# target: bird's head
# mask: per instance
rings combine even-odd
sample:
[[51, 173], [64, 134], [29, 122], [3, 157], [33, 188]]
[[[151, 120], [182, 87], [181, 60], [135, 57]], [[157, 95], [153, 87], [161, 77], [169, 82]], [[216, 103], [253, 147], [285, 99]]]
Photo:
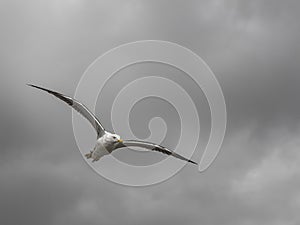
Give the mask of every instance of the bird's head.
[[107, 132], [104, 136], [105, 141], [112, 144], [117, 144], [119, 143], [124, 141], [120, 138], [120, 136], [116, 134], [114, 134]]

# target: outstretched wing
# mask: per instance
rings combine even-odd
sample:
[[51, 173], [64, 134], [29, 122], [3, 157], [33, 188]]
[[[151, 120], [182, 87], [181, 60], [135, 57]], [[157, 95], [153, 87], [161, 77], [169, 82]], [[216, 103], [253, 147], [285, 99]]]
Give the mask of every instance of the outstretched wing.
[[160, 152], [164, 154], [170, 155], [179, 159], [192, 163], [197, 165], [197, 163], [182, 156], [164, 147], [153, 143], [141, 141], [135, 140], [124, 140], [124, 141], [119, 143], [117, 146], [117, 148], [130, 147], [139, 147], [148, 149], [154, 151]]
[[101, 123], [100, 122], [93, 113], [89, 111], [87, 107], [78, 101], [70, 97], [54, 91], [44, 88], [35, 85], [29, 84], [28, 85], [30, 86], [47, 92], [51, 94], [65, 102], [78, 112], [84, 117], [88, 120], [95, 129], [97, 133], [97, 139], [105, 134], [105, 130]]

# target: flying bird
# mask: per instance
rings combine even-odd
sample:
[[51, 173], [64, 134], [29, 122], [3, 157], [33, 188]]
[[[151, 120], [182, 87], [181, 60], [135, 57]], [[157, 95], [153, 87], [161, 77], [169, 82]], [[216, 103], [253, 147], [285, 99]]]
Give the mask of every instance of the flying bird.
[[92, 160], [92, 162], [98, 161], [102, 157], [111, 153], [115, 150], [126, 147], [138, 147], [143, 148], [154, 151], [160, 152], [177, 158], [194, 164], [198, 164], [197, 163], [184, 157], [169, 149], [160, 145], [154, 143], [136, 140], [122, 140], [119, 135], [106, 131], [103, 126], [97, 118], [85, 105], [74, 99], [70, 97], [60, 93], [38, 86], [31, 84], [27, 84], [27, 85], [41, 90], [53, 95], [66, 103], [78, 112], [87, 119], [96, 131], [97, 135], [97, 140], [94, 148], [89, 152], [85, 154], [85, 157]]

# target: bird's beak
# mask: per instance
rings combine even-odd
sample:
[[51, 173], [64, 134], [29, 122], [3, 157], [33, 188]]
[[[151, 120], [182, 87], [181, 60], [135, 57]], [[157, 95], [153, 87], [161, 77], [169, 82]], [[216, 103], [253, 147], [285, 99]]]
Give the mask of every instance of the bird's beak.
[[119, 139], [118, 142], [122, 143], [124, 141], [121, 139]]

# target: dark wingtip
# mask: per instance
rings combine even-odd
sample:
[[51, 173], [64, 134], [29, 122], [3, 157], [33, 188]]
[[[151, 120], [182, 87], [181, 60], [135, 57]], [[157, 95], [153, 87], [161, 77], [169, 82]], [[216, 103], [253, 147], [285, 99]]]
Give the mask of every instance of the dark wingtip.
[[26, 85], [32, 87], [40, 89], [44, 89], [40, 87], [32, 84], [27, 83]]
[[56, 92], [50, 90], [36, 85], [27, 83], [28, 86], [36, 88], [50, 93], [55, 94]]
[[197, 165], [199, 164], [191, 160], [189, 160], [187, 161], [196, 165]]

